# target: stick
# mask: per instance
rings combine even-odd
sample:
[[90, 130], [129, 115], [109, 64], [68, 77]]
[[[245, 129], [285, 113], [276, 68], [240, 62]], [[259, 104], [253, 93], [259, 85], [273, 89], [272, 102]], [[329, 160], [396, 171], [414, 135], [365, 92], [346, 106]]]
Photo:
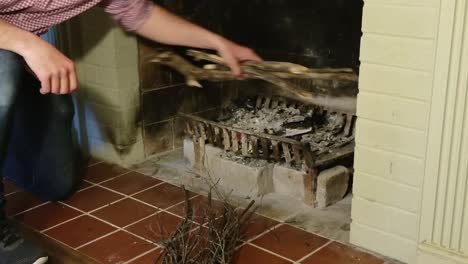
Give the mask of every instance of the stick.
[[[340, 111], [354, 113], [355, 111], [355, 97], [345, 98], [346, 104], [343, 100], [339, 100], [322, 96], [316, 96], [284, 80], [288, 78], [296, 78], [324, 80], [332, 80], [357, 82], [357, 77], [354, 73], [344, 72], [324, 72], [324, 70], [315, 72], [302, 66], [289, 63], [277, 63], [269, 62], [261, 64], [260, 62], [242, 64], [243, 76], [246, 79], [260, 79], [270, 83], [278, 87], [283, 96], [300, 101], [304, 103], [333, 108]], [[216, 55], [191, 50], [188, 53], [199, 60], [208, 60], [212, 62], [219, 63], [221, 67], [211, 67], [214, 69], [206, 69], [197, 67], [175, 53], [167, 51], [159, 54], [151, 58], [150, 62], [158, 63], [166, 65], [180, 72], [185, 77], [187, 86], [201, 87], [200, 80], [220, 81], [227, 80], [236, 80], [236, 77], [231, 74], [220, 57]], [[273, 72], [272, 69], [283, 69], [285, 72]]]

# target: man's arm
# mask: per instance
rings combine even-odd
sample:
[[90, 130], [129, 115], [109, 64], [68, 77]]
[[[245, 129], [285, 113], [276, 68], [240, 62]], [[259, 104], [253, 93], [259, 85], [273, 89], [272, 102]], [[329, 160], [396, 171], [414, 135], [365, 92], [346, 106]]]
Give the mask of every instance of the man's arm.
[[0, 19], [0, 49], [8, 50], [18, 54], [24, 58], [27, 64], [37, 77], [41, 83], [41, 88], [40, 92], [43, 94], [51, 93], [58, 94], [65, 94], [74, 91], [77, 87], [77, 80], [73, 62], [67, 58], [55, 48], [34, 34], [21, 29], [6, 22]]
[[252, 60], [261, 60], [252, 50], [245, 47], [240, 46], [230, 41], [203, 28], [193, 24], [173, 14], [158, 6], [153, 6], [148, 19], [136, 31], [137, 34], [152, 40], [166, 44], [186, 46], [216, 50], [223, 58], [230, 67], [235, 75], [241, 75], [239, 61]]

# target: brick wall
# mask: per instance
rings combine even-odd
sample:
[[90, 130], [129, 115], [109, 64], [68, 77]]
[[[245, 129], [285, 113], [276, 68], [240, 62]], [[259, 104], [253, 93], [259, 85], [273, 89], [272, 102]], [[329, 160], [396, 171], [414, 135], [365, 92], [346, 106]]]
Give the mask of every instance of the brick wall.
[[126, 35], [120, 28], [116, 27], [109, 17], [99, 8], [95, 8], [64, 25], [61, 36], [67, 39], [65, 48], [70, 57], [75, 61], [80, 85], [75, 97], [76, 109], [76, 129], [83, 149], [96, 157], [123, 165], [131, 164], [143, 159], [143, 142], [140, 124], [140, 107], [138, 65], [138, 50], [136, 38]]
[[407, 262], [414, 262], [418, 238], [422, 186], [426, 154], [426, 145], [431, 95], [439, 9], [439, 0], [369, 0], [365, 2], [362, 27], [363, 33], [361, 44], [360, 93], [358, 97], [358, 116], [356, 142], [354, 188], [353, 192], [351, 242], [358, 245]]

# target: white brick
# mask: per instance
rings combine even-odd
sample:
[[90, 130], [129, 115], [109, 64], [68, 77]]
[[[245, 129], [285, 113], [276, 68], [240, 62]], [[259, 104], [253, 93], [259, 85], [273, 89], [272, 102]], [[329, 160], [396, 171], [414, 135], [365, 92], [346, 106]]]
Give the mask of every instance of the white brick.
[[361, 172], [356, 171], [354, 175], [353, 194], [357, 197], [361, 197], [371, 201], [380, 203], [407, 211], [413, 213], [419, 212], [421, 191], [417, 188], [382, 179], [377, 177], [371, 176]]
[[369, 147], [401, 153], [418, 157], [424, 157], [426, 146], [426, 137], [425, 133], [420, 131], [372, 121], [362, 118], [358, 118], [356, 130], [356, 143], [364, 145]]
[[385, 95], [381, 95], [373, 93], [361, 92], [358, 97], [357, 110], [358, 116], [393, 124], [400, 125], [421, 130], [426, 130], [428, 121], [429, 108], [427, 104], [421, 102]]
[[354, 167], [355, 169], [366, 173], [413, 186], [418, 187], [422, 185], [422, 181], [424, 174], [424, 164], [423, 160], [388, 152], [357, 145], [355, 151]]
[[362, 63], [360, 68], [359, 85], [360, 91], [371, 91], [386, 94], [411, 98], [424, 101], [429, 101], [431, 95], [432, 81], [432, 77], [430, 73], [408, 70], [399, 68], [366, 63]]
[[144, 159], [143, 141], [139, 141], [132, 145], [133, 146], [128, 147], [127, 151], [117, 151], [115, 146], [113, 144], [97, 139], [92, 138], [88, 138], [87, 141], [89, 153], [94, 157], [111, 163], [115, 163], [125, 167], [129, 167], [135, 164], [141, 163]]
[[363, 23], [362, 28], [363, 32], [379, 33], [384, 34], [424, 38], [432, 38], [435, 36], [437, 28], [437, 19], [438, 13], [436, 8], [430, 7], [412, 6], [414, 7], [379, 4], [368, 2], [364, 5], [363, 16]]
[[361, 42], [361, 60], [364, 62], [369, 62], [386, 65], [394, 66], [425, 71], [429, 71], [432, 70], [434, 63], [434, 45], [432, 40], [412, 39], [371, 34], [368, 33], [363, 35]]
[[410, 213], [405, 211], [387, 206], [365, 199], [359, 197], [355, 197], [352, 202], [352, 212], [351, 216], [354, 221], [391, 233], [416, 241], [417, 239], [419, 227], [418, 217], [415, 213]]
[[397, 259], [406, 263], [414, 263], [416, 252], [416, 248], [417, 246], [415, 241], [410, 240], [376, 229], [361, 224], [357, 222], [352, 222], [351, 227], [350, 242], [356, 245], [376, 252], [386, 256], [391, 256], [397, 258]]
[[438, 6], [440, 2], [439, 0], [365, 0], [365, 3], [383, 4], [394, 5], [408, 6], [408, 7], [412, 6], [421, 7], [425, 7], [429, 6], [434, 7], [438, 7]]

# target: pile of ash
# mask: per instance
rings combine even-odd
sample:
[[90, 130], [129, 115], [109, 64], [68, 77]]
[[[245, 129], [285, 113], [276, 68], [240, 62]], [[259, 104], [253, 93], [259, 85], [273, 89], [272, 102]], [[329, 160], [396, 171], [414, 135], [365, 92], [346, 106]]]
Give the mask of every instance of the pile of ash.
[[309, 107], [301, 106], [299, 108], [289, 107], [261, 108], [255, 109], [255, 99], [250, 99], [232, 102], [223, 110], [217, 121], [222, 124], [233, 127], [257, 133], [261, 133], [290, 138], [306, 143], [310, 144], [312, 152], [319, 154], [327, 153], [332, 149], [340, 147], [350, 143], [354, 140], [354, 136], [344, 136], [343, 131], [346, 123], [346, 119], [344, 115], [332, 112], [320, 111]]

